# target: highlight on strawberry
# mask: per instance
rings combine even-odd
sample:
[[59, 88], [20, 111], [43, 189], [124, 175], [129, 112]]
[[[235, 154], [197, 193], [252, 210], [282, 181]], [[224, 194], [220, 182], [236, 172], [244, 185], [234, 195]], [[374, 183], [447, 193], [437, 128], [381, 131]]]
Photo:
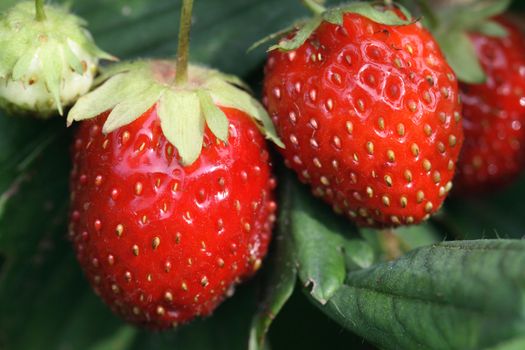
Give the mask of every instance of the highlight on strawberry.
[[90, 90], [96, 73], [100, 59], [115, 60], [113, 56], [104, 52], [96, 46], [90, 34], [85, 28], [86, 23], [80, 18], [70, 13], [65, 7], [57, 5], [45, 5], [43, 0], [20, 2], [0, 15], [0, 106], [12, 112], [27, 114], [46, 119], [57, 112], [62, 115], [65, 107], [71, 105], [81, 96]]
[[463, 137], [457, 79], [430, 33], [401, 6], [359, 2], [328, 9], [313, 0], [303, 1], [314, 13], [312, 18], [298, 23], [284, 31], [285, 35], [278, 43], [270, 48], [264, 76], [264, 103], [285, 146], [281, 151], [288, 166], [296, 172], [300, 180], [311, 185], [313, 193], [333, 206], [334, 211], [345, 215], [361, 226], [384, 227], [416, 224], [427, 219], [439, 209], [450, 190]]
[[71, 180], [71, 213], [70, 236], [79, 262], [95, 291], [113, 310], [127, 321], [151, 328], [162, 329], [185, 323], [198, 316], [207, 316], [227, 297], [233, 294], [235, 285], [254, 274], [260, 267], [270, 242], [276, 207], [273, 193], [276, 183], [271, 172], [271, 162], [264, 136], [279, 144], [271, 122], [263, 107], [247, 92], [244, 84], [237, 78], [209, 68], [188, 63], [189, 35], [193, 0], [183, 0], [177, 60], [142, 60], [117, 64], [104, 71], [93, 91], [79, 99], [68, 115], [68, 122], [81, 121], [75, 136]]

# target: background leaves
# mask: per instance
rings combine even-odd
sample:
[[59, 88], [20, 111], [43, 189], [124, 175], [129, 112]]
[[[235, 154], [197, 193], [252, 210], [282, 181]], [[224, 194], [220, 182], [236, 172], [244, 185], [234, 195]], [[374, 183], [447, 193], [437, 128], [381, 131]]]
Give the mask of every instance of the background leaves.
[[[495, 245], [490, 250], [468, 249], [470, 243], [450, 243], [431, 245], [445, 239], [520, 238], [524, 235], [525, 181], [492, 195], [470, 199], [450, 198], [440, 215], [425, 225], [388, 232], [358, 230], [310, 195], [307, 188], [297, 183], [293, 175], [280, 175], [281, 190], [289, 202], [281, 202], [280, 236], [275, 239], [271, 257], [257, 278], [245, 285], [210, 318], [168, 333], [152, 333], [127, 326], [111, 314], [85, 283], [66, 238], [67, 231], [69, 148], [72, 130], [64, 128], [64, 119], [45, 121], [13, 117], [0, 113], [0, 349], [12, 350], [55, 349], [93, 350], [148, 349], [246, 349], [253, 315], [259, 310], [254, 323], [260, 340], [274, 315], [280, 311], [267, 336], [272, 349], [300, 348], [305, 349], [374, 349], [372, 345], [344, 330], [343, 326], [385, 348], [431, 348], [461, 348], [520, 349], [524, 347], [523, 311], [524, 279], [522, 242], [471, 243]], [[306, 13], [296, 0], [197, 0], [192, 40], [192, 56], [194, 60], [243, 77], [256, 91], [260, 86], [264, 49], [260, 48], [249, 54], [245, 52], [251, 43], [286, 26]], [[88, 20], [90, 29], [101, 48], [123, 58], [174, 55], [179, 0], [74, 0], [71, 5], [74, 11]], [[442, 303], [421, 303], [414, 296], [424, 296]], [[1, 0], [0, 11], [13, 4], [15, 0]], [[452, 328], [458, 335], [438, 332]], [[322, 315], [315, 307], [320, 309], [339, 324]], [[296, 275], [293, 267], [297, 267], [299, 283], [295, 284]], [[373, 286], [377, 293], [368, 297]], [[435, 330], [432, 321], [442, 327]], [[391, 296], [395, 290], [399, 298]]]

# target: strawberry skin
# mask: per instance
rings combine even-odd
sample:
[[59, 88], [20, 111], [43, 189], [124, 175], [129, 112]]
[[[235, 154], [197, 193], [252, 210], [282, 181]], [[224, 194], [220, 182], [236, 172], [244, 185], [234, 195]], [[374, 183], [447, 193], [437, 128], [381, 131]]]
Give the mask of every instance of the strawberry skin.
[[287, 165], [297, 172], [300, 180], [311, 185], [314, 193], [332, 205], [336, 212], [344, 213], [359, 225], [380, 227], [419, 223], [439, 209], [452, 186], [451, 182], [463, 138], [456, 78], [430, 34], [418, 23], [401, 26], [389, 26], [376, 23], [360, 15], [345, 12], [342, 26], [323, 22], [300, 48], [290, 52], [272, 51], [267, 61], [264, 84], [264, 102], [280, 136], [286, 147], [283, 153]]
[[157, 329], [162, 329], [186, 322], [197, 316], [208, 316], [226, 296], [231, 295], [235, 284], [253, 274], [259, 267], [268, 247], [276, 209], [272, 193], [275, 185], [263, 136], [244, 112], [230, 108], [221, 108], [229, 120], [229, 137], [227, 145], [220, 141], [206, 128], [204, 135], [204, 146], [198, 159], [189, 166], [183, 167], [178, 160], [177, 150], [164, 138], [155, 105], [135, 121], [106, 135], [101, 132], [108, 113], [81, 123], [74, 140], [71, 182], [72, 196], [70, 234], [79, 262], [93, 288], [114, 311], [129, 322]]
[[508, 183], [516, 177], [524, 167], [524, 153], [522, 148], [525, 143], [525, 66], [525, 39], [518, 29], [499, 17], [498, 22], [505, 27], [508, 33], [507, 37], [491, 37], [481, 34], [471, 34], [470, 36], [487, 77], [486, 83], [480, 84], [460, 84], [461, 97], [463, 102], [463, 123], [465, 134], [465, 143], [458, 164], [458, 172], [455, 181], [458, 191], [465, 193], [476, 193]]

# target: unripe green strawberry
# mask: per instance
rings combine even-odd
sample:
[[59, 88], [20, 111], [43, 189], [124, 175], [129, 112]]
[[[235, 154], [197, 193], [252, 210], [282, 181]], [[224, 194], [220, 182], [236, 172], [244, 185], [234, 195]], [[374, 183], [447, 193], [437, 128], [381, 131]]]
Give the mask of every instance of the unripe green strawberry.
[[81, 96], [90, 90], [97, 69], [99, 58], [114, 59], [110, 55], [100, 50], [95, 44], [90, 34], [84, 27], [84, 21], [68, 12], [65, 8], [54, 6], [44, 6], [37, 0], [36, 5], [32, 2], [22, 2], [0, 15], [0, 97], [0, 106], [14, 112], [30, 113], [43, 118], [51, 116], [57, 111], [62, 115], [64, 107], [72, 104]]

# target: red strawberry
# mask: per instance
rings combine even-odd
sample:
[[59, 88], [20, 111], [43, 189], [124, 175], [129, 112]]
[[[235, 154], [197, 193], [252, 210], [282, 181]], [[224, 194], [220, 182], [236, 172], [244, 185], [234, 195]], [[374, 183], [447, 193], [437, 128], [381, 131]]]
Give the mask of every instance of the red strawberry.
[[[280, 47], [289, 51], [275, 50], [271, 52], [267, 61], [264, 84], [264, 101], [280, 136], [287, 147], [282, 151], [288, 166], [294, 169], [302, 181], [311, 184], [313, 193], [333, 205], [335, 211], [345, 214], [360, 225], [381, 227], [418, 223], [439, 209], [452, 185], [451, 181], [463, 139], [456, 78], [431, 35], [418, 23], [399, 25], [382, 24], [351, 11], [360, 6], [368, 6], [366, 13], [374, 12], [377, 18], [389, 17], [392, 24], [400, 21], [399, 17], [389, 10], [384, 12], [361, 3], [342, 10], [334, 20], [336, 10], [323, 14], [324, 21], [310, 34], [305, 30], [311, 23], [307, 24], [290, 40], [281, 42]], [[303, 44], [301, 36], [307, 37]]]
[[[240, 110], [248, 110], [257, 104], [244, 92], [226, 82], [234, 79], [213, 71], [191, 66], [189, 72], [189, 85], [173, 85], [174, 65], [170, 62], [145, 62], [116, 66], [113, 70], [114, 75], [95, 91], [81, 98], [70, 113], [69, 120], [93, 119], [81, 123], [75, 138], [71, 182], [72, 197], [70, 234], [81, 266], [94, 289], [113, 310], [127, 321], [160, 329], [186, 322], [197, 316], [209, 315], [225, 297], [231, 294], [235, 284], [253, 274], [259, 267], [268, 247], [276, 207], [272, 193], [275, 184], [264, 139], [250, 115]], [[193, 160], [192, 147], [204, 142]], [[112, 111], [93, 116], [109, 105]], [[226, 127], [223, 137], [220, 125], [224, 120]], [[236, 108], [216, 107], [214, 103], [231, 106]], [[133, 114], [148, 104], [147, 111]], [[197, 130], [197, 136], [190, 133]], [[227, 100], [235, 96], [239, 99]]]
[[525, 165], [525, 153], [523, 149], [525, 142], [525, 38], [514, 26], [500, 18], [496, 20], [506, 29], [508, 34], [503, 37], [492, 37], [474, 32], [470, 37], [487, 77], [486, 83], [476, 84], [460, 83], [464, 119], [465, 141], [458, 165], [458, 172], [455, 180], [458, 184], [458, 191], [476, 193], [508, 183], [518, 175]]

